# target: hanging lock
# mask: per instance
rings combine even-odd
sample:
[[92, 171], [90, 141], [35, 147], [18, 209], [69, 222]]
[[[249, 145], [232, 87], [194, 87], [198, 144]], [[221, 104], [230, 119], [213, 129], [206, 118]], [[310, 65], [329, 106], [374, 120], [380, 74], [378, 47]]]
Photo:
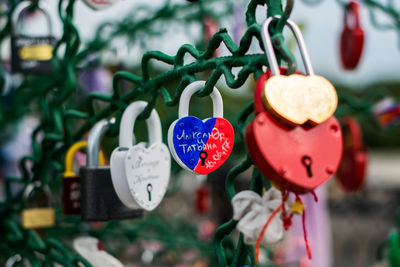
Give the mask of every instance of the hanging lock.
[[343, 144], [344, 148], [342, 160], [339, 167], [336, 175], [338, 179], [344, 190], [351, 192], [352, 191], [356, 191], [361, 189], [365, 183], [367, 175], [368, 153], [363, 143], [362, 136], [361, 128], [358, 122], [355, 118], [351, 117], [345, 117], [343, 123]]
[[[271, 71], [267, 71], [258, 78], [254, 94], [254, 105], [256, 117], [246, 128], [245, 137], [246, 144], [250, 155], [254, 163], [264, 176], [272, 181], [279, 187], [298, 193], [306, 193], [328, 180], [336, 170], [339, 164], [342, 153], [342, 136], [340, 126], [336, 118], [332, 116], [322, 123], [311, 127], [308, 125], [302, 125], [294, 126], [277, 120], [263, 104], [262, 93], [268, 80], [276, 76], [271, 76]], [[287, 70], [278, 68], [281, 74], [285, 74]]]
[[118, 0], [83, 0], [83, 1], [86, 5], [94, 10], [103, 10], [108, 8], [115, 4]]
[[99, 161], [100, 143], [102, 138], [109, 128], [115, 121], [114, 117], [113, 119], [105, 119], [100, 121], [94, 125], [89, 134], [87, 142], [87, 159], [86, 166], [80, 167], [81, 187], [81, 218], [85, 221], [103, 221], [127, 219], [138, 218], [142, 216], [143, 210], [133, 210], [125, 206], [120, 200], [114, 189], [111, 179], [111, 175], [110, 166], [99, 166]]
[[[342, 135], [339, 123], [333, 115], [326, 121], [320, 124], [310, 127], [305, 125], [291, 126], [279, 122], [267, 111], [263, 110], [256, 110], [256, 118], [247, 126], [245, 134], [245, 140], [250, 156], [254, 163], [264, 176], [274, 182], [277, 186], [300, 194], [308, 192], [328, 180], [334, 173], [337, 169], [342, 155]], [[261, 96], [257, 96], [254, 101], [262, 102]], [[260, 103], [254, 106], [262, 106]]]
[[[65, 215], [80, 215], [80, 177], [74, 171], [73, 164], [74, 158], [77, 152], [82, 149], [86, 148], [88, 142], [84, 141], [80, 141], [71, 146], [66, 155], [65, 160], [65, 171], [63, 175], [62, 183], [63, 203], [63, 211]], [[102, 151], [100, 151], [99, 158], [100, 165], [104, 165], [105, 163], [104, 155]]]
[[341, 34], [340, 45], [340, 55], [342, 66], [345, 70], [354, 70], [357, 66], [361, 58], [364, 46], [365, 35], [360, 22], [359, 5], [356, 1], [352, 1], [345, 7], [344, 18], [344, 26], [343, 30]]
[[22, 23], [22, 19], [26, 12], [30, 12], [30, 1], [25, 1], [19, 4], [13, 14], [13, 20], [11, 40], [11, 68], [13, 73], [34, 74], [53, 73], [53, 66], [51, 60], [53, 56], [54, 47], [56, 44], [56, 40], [52, 35], [52, 27], [51, 18], [45, 9], [39, 7], [34, 10], [43, 13], [47, 21], [48, 33], [46, 36], [30, 36], [22, 33], [21, 25]]
[[[26, 188], [24, 192], [25, 207], [22, 211], [22, 224], [23, 228], [30, 229], [43, 228], [52, 227], [55, 223], [55, 213], [54, 208], [51, 207], [52, 201], [52, 195], [50, 190], [48, 186], [42, 186], [38, 180], [37, 182], [29, 184]], [[33, 197], [31, 196], [36, 197], [31, 204], [26, 203]], [[37, 193], [38, 191], [42, 194]]]
[[142, 101], [136, 101], [129, 105], [123, 114], [120, 125], [119, 146], [112, 152], [111, 159], [111, 174], [114, 187], [120, 199], [127, 207], [134, 208], [140, 207], [146, 210], [150, 211], [156, 208], [162, 200], [167, 190], [170, 177], [171, 160], [169, 151], [166, 145], [162, 143], [162, 134], [161, 123], [157, 111], [153, 109], [150, 116], [146, 121], [149, 138], [149, 143], [140, 143], [135, 146], [135, 138], [133, 134], [133, 130], [136, 119], [143, 111], [149, 103]]
[[210, 96], [213, 103], [213, 118], [202, 120], [193, 116], [188, 116], [189, 104], [191, 96], [205, 86], [206, 81], [197, 81], [188, 85], [184, 90], [180, 98], [179, 109], [179, 119], [173, 122], [170, 127], [168, 133], [168, 144], [172, 154], [177, 163], [190, 172], [204, 175], [216, 170], [227, 160], [233, 148], [234, 142], [234, 131], [232, 126], [227, 120], [223, 118], [223, 105], [222, 98], [217, 88], [214, 88]]
[[264, 99], [264, 103], [272, 113], [281, 119], [293, 125], [301, 125], [308, 122], [314, 125], [325, 121], [335, 112], [337, 105], [337, 94], [335, 88], [328, 80], [321, 76], [315, 75], [311, 63], [300, 29], [294, 22], [288, 19], [287, 24], [294, 34], [297, 41], [304, 64], [307, 75], [306, 76], [295, 74], [284, 76], [280, 75], [279, 67], [276, 58], [269, 32], [269, 26], [274, 19], [280, 18], [280, 16], [269, 17], [263, 24], [262, 29], [262, 37], [271, 71], [274, 76], [267, 80], [262, 91]]

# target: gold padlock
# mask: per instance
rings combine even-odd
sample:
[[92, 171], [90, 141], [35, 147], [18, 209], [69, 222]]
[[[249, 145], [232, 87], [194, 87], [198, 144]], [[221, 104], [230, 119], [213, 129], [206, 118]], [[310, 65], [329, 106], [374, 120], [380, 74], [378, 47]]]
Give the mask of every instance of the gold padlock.
[[19, 55], [22, 60], [32, 60], [41, 61], [50, 60], [53, 56], [53, 46], [46, 44], [42, 44], [38, 45], [35, 45], [22, 47], [19, 51]]
[[[47, 199], [46, 203], [47, 207], [26, 207], [22, 212], [22, 224], [23, 228], [30, 229], [52, 227], [55, 223], [55, 213], [54, 208], [50, 207], [51, 203], [51, 192], [48, 186], [41, 186], [40, 182], [30, 183], [26, 188], [24, 194], [25, 204], [30, 198], [35, 197], [33, 201], [40, 205], [42, 200], [43, 195]], [[44, 194], [39, 195], [41, 189]], [[35, 206], [33, 204], [26, 206]]]

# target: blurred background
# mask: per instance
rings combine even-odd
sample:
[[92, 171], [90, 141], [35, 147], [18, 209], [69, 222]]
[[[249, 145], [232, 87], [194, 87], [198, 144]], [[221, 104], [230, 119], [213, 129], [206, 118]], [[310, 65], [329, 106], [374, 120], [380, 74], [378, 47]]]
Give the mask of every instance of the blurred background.
[[[73, 267], [83, 265], [72, 260], [78, 254], [73, 244], [81, 235], [98, 238], [104, 261], [98, 265], [85, 258], [94, 266], [209, 266], [219, 266], [212, 241], [216, 228], [232, 218], [232, 208], [225, 189], [225, 179], [231, 169], [244, 160], [247, 151], [242, 135], [237, 133], [234, 151], [229, 160], [217, 171], [207, 176], [195, 176], [183, 171], [175, 162], [167, 195], [158, 208], [140, 219], [102, 223], [82, 222], [78, 216], [67, 216], [62, 213], [61, 182], [65, 150], [53, 153], [58, 148], [72, 142], [72, 132], [76, 133], [90, 116], [67, 127], [64, 119], [57, 120], [57, 113], [52, 113], [54, 106], [48, 109], [46, 105], [65, 90], [60, 77], [25, 75], [11, 71], [10, 15], [18, 3], [14, 1], [0, 1], [1, 13], [1, 65], [2, 84], [0, 108], [0, 163], [0, 213], [1, 217], [0, 262], [6, 266], [42, 266], [65, 265], [49, 252], [52, 243], [61, 256], [63, 251]], [[296, 0], [290, 18], [301, 27], [315, 72], [331, 81], [338, 92], [339, 104], [335, 114], [343, 128], [345, 155], [340, 167], [342, 171], [316, 190], [319, 200], [316, 204], [311, 195], [304, 196], [307, 215], [306, 223], [313, 259], [307, 259], [300, 216], [296, 217], [283, 242], [261, 249], [261, 266], [339, 267], [400, 266], [400, 240], [397, 233], [400, 222], [400, 215], [397, 211], [400, 204], [400, 90], [399, 64], [400, 60], [399, 24], [400, 5], [397, 1], [373, 0], [358, 1], [360, 21], [365, 37], [361, 58], [354, 70], [346, 70], [340, 60], [340, 45], [346, 1], [320, 0]], [[72, 60], [76, 84], [72, 92], [58, 104], [63, 115], [70, 109], [89, 112], [86, 99], [90, 93], [113, 94], [113, 75], [120, 71], [128, 71], [139, 76], [143, 75], [142, 58], [147, 51], [159, 50], [168, 55], [175, 55], [182, 44], [190, 44], [203, 51], [207, 48], [210, 37], [224, 27], [238, 46], [247, 28], [245, 12], [250, 1], [238, 0], [231, 1], [137, 0], [120, 0], [103, 10], [94, 11], [81, 0], [73, 4], [73, 15], [69, 18], [79, 34], [80, 41], [78, 57]], [[20, 227], [19, 212], [31, 203], [20, 195], [30, 181], [45, 178], [52, 190], [52, 206], [56, 211], [56, 224], [45, 230], [22, 231], [21, 238], [17, 238]], [[233, 90], [227, 84], [223, 75], [216, 84], [224, 98], [224, 114], [239, 133], [243, 129], [238, 122], [240, 111], [253, 101], [256, 78], [250, 74], [244, 83]], [[39, 0], [51, 18], [51, 35], [58, 40], [64, 38], [68, 23], [59, 19], [59, 13], [68, 12], [68, 1]], [[48, 36], [49, 31], [46, 19], [39, 11], [23, 17], [18, 34], [33, 36]], [[166, 105], [163, 98], [159, 96], [154, 103], [162, 121], [164, 140], [169, 127], [177, 117], [178, 105]], [[200, 118], [208, 118], [213, 111], [210, 99], [197, 97], [191, 100], [190, 113]], [[227, 259], [232, 259], [240, 232], [235, 230], [223, 241]], [[296, 58], [298, 69], [305, 72], [293, 35], [285, 28], [285, 42]], [[253, 167], [236, 177], [235, 184], [237, 191], [248, 189], [252, 180]], [[43, 139], [55, 125], [60, 125], [63, 138], [47, 147], [52, 153], [47, 152]], [[113, 131], [101, 143], [107, 159], [118, 143], [117, 132]], [[153, 61], [150, 70], [150, 78], [172, 70], [174, 66], [169, 63]], [[146, 123], [139, 121], [134, 129], [138, 141], [147, 141]], [[66, 41], [56, 53], [62, 63], [69, 59], [64, 52], [72, 49]], [[260, 25], [266, 17], [267, 8], [260, 5], [256, 10], [256, 20]], [[217, 50], [214, 57], [229, 57], [233, 54], [222, 43]], [[247, 54], [263, 54], [259, 44], [254, 37]], [[179, 85], [179, 79], [168, 80], [167, 91], [173, 96]], [[92, 104], [96, 114], [111, 104], [97, 99]], [[131, 82], [123, 80], [119, 84], [123, 95], [134, 89]], [[75, 172], [85, 163], [84, 152], [75, 158]], [[208, 79], [212, 71], [201, 71], [195, 78]], [[41, 88], [48, 83], [55, 88], [46, 94]], [[185, 55], [185, 64], [196, 63], [195, 58]], [[236, 79], [242, 68], [233, 66], [232, 72]], [[148, 101], [152, 96], [145, 91], [139, 98]], [[64, 72], [64, 81], [71, 78]], [[47, 246], [39, 247], [41, 239]], [[32, 155], [21, 162], [22, 157]], [[247, 123], [255, 118], [250, 116]]]

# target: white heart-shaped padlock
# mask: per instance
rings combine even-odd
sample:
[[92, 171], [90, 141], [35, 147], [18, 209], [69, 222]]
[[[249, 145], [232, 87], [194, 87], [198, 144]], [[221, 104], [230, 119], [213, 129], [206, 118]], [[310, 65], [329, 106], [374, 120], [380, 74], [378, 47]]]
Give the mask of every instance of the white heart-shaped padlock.
[[95, 10], [102, 10], [107, 8], [111, 6], [117, 2], [119, 0], [83, 0], [84, 3], [91, 8]]
[[148, 103], [143, 101], [137, 101], [128, 106], [123, 115], [120, 123], [119, 146], [112, 153], [110, 162], [112, 181], [117, 194], [122, 202], [127, 206], [131, 208], [136, 208], [140, 207], [146, 210], [151, 211], [157, 207], [165, 195], [169, 181], [170, 175], [171, 158], [167, 146], [162, 143], [162, 136], [161, 123], [157, 112], [153, 109], [150, 116], [146, 121], [149, 137], [149, 143], [142, 143], [135, 145], [135, 138], [133, 134], [133, 129], [136, 118], [144, 109]]

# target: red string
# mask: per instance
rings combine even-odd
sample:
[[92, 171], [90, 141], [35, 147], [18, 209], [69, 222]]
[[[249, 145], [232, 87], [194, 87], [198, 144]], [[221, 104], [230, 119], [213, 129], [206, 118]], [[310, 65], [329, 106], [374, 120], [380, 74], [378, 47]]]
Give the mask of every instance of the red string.
[[311, 192], [312, 196], [313, 195], [315, 202], [318, 202], [318, 197], [313, 189]]
[[305, 209], [302, 214], [302, 220], [303, 228], [304, 238], [306, 249], [307, 254], [309, 259], [311, 260], [312, 259], [312, 255], [307, 236], [305, 221]]
[[283, 189], [281, 192], [282, 192], [282, 215], [283, 225], [285, 230], [288, 230], [292, 224], [292, 218], [293, 214], [289, 214], [291, 215], [287, 216], [285, 205], [285, 202], [287, 197], [286, 193]]
[[266, 230], [268, 226], [274, 217], [278, 214], [282, 207], [282, 205], [279, 205], [276, 210], [270, 215], [265, 225], [264, 225], [262, 230], [257, 239], [255, 246], [255, 261], [257, 265], [259, 262], [259, 258], [260, 244]]

